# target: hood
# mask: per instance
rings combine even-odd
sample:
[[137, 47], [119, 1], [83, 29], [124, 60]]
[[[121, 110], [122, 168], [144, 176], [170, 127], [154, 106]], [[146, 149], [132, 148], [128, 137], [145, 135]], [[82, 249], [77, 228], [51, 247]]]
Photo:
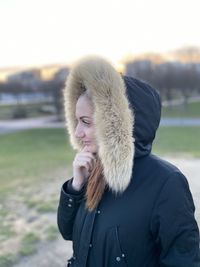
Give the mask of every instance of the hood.
[[134, 111], [134, 116], [135, 120], [133, 132], [133, 135], [135, 139], [135, 157], [139, 157], [147, 155], [151, 152], [153, 140], [154, 140], [156, 132], [160, 122], [161, 112], [161, 101], [160, 96], [157, 90], [153, 88], [148, 84], [131, 77], [125, 76], [123, 78], [125, 82], [126, 87], [126, 91], [127, 97], [131, 107]]
[[148, 85], [130, 77], [120, 75], [113, 67], [110, 63], [103, 59], [98, 57], [85, 58], [79, 61], [72, 67], [67, 79], [64, 91], [64, 101], [66, 124], [70, 137], [71, 143], [74, 149], [80, 151], [83, 147], [80, 141], [74, 135], [77, 122], [75, 114], [76, 103], [79, 97], [83, 92], [85, 87], [90, 93], [94, 106], [94, 119], [96, 138], [99, 148], [98, 155], [101, 160], [104, 172], [105, 181], [110, 189], [116, 193], [123, 192], [127, 187], [131, 179], [134, 161], [134, 157], [138, 157], [150, 154], [152, 142], [154, 138], [156, 130], [159, 124], [160, 106], [159, 95], [153, 88]]

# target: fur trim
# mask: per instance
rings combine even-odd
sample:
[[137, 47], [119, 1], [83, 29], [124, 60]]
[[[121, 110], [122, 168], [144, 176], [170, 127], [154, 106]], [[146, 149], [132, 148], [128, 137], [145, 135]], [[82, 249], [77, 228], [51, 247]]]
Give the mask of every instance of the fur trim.
[[64, 91], [65, 107], [65, 111], [67, 126], [70, 136], [70, 140], [74, 149], [82, 150], [82, 144], [78, 141], [74, 135], [76, 124], [75, 110], [77, 100], [84, 90], [82, 85], [89, 90], [94, 104], [94, 121], [96, 129], [96, 138], [99, 148], [98, 154], [101, 160], [103, 166], [105, 179], [110, 189], [117, 193], [122, 192], [126, 189], [131, 179], [134, 155], [134, 139], [132, 136], [134, 117], [133, 113], [129, 105], [128, 99], [126, 96], [125, 84], [121, 76], [108, 62], [101, 58], [97, 57], [91, 57], [89, 58], [85, 58], [75, 64], [72, 69], [67, 79], [66, 86]]

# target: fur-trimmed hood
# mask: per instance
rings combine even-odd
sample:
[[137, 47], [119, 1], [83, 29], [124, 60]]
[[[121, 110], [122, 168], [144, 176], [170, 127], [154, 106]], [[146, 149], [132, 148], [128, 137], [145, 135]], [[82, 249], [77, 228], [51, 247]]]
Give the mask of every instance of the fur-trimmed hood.
[[131, 179], [134, 161], [134, 157], [139, 157], [150, 153], [153, 139], [160, 120], [160, 99], [156, 90], [149, 86], [135, 79], [126, 76], [122, 77], [106, 60], [98, 57], [85, 58], [78, 62], [73, 66], [67, 79], [66, 86], [64, 92], [66, 121], [71, 143], [74, 149], [80, 150], [83, 148], [81, 143], [74, 136], [77, 121], [75, 115], [76, 103], [79, 97], [83, 92], [85, 87], [90, 93], [94, 106], [94, 122], [96, 130], [96, 138], [99, 149], [98, 154], [101, 160], [103, 166], [105, 179], [108, 186], [115, 192], [123, 192], [127, 187]]

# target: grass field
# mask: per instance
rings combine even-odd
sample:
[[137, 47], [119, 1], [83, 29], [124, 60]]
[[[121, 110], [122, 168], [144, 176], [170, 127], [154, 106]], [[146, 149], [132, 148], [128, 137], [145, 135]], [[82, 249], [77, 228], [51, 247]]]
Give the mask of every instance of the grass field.
[[153, 151], [157, 154], [163, 155], [182, 156], [187, 156], [200, 157], [200, 127], [160, 127], [157, 133], [154, 143], [153, 147]]
[[183, 117], [192, 118], [200, 118], [200, 102], [196, 102], [192, 103], [188, 103], [185, 107], [184, 105], [180, 105], [168, 107], [163, 107], [162, 110], [162, 117], [183, 118]]
[[[34, 103], [30, 104], [24, 104], [20, 106], [20, 110], [17, 112], [17, 106], [15, 105], [10, 105], [0, 106], [0, 120], [5, 120], [12, 119], [14, 115], [19, 112], [26, 115], [28, 117], [38, 117], [50, 114], [52, 115], [52, 111], [49, 113], [45, 113], [44, 111], [46, 107], [47, 111], [50, 107], [50, 109], [54, 108], [53, 106], [48, 103]], [[189, 103], [186, 105], [180, 105], [168, 107], [163, 107], [162, 110], [162, 117], [170, 117], [175, 118], [179, 117], [181, 118], [185, 117], [190, 118], [199, 118], [200, 116], [200, 102], [195, 102], [193, 103]]]
[[35, 129], [11, 134], [3, 135], [0, 138], [0, 195], [15, 188], [16, 184], [22, 183], [26, 185], [39, 181], [41, 176], [42, 175], [61, 166], [67, 165], [67, 164], [72, 158], [73, 153], [68, 141], [67, 135], [65, 129]]
[[[24, 179], [28, 181], [37, 180], [40, 174], [60, 166], [67, 164], [72, 160], [74, 153], [69, 143], [68, 136], [65, 129], [33, 129], [24, 131], [0, 136], [0, 177], [1, 189], [4, 184], [11, 184], [16, 178], [22, 180]], [[187, 154], [193, 156], [200, 156], [200, 127], [160, 127], [158, 131], [154, 142], [153, 149], [154, 152], [163, 154], [167, 153], [184, 155]]]
[[0, 267], [11, 266], [22, 257], [26, 257], [36, 252], [38, 247], [41, 242], [49, 242], [58, 237], [58, 230], [55, 223], [52, 226], [52, 215], [55, 221], [61, 183], [68, 178], [70, 170], [69, 162], [71, 162], [74, 153], [69, 145], [68, 138], [65, 129], [34, 129], [0, 136], [0, 199], [1, 203], [0, 208]]
[[13, 117], [20, 114], [21, 116], [26, 117], [38, 117], [50, 114], [51, 116], [52, 112], [47, 112], [45, 113], [43, 109], [46, 107], [47, 108], [53, 108], [51, 107], [53, 106], [48, 103], [42, 102], [44, 103], [36, 103], [20, 104], [20, 106], [14, 105], [0, 105], [0, 120], [4, 120], [13, 119]]
[[[69, 144], [68, 137], [64, 129], [35, 129], [1, 136], [0, 141], [0, 196], [7, 191], [13, 189], [17, 184], [22, 183], [28, 185], [39, 180], [42, 174], [44, 174], [61, 166], [67, 165], [72, 159], [74, 154]], [[153, 147], [153, 152], [159, 154], [184, 155], [200, 157], [200, 127], [160, 127], [157, 134]]]
[[[55, 225], [52, 225], [51, 216], [55, 216], [59, 197], [60, 183], [66, 179], [70, 173], [71, 163], [74, 156], [74, 152], [69, 144], [68, 136], [65, 129], [34, 129], [0, 136], [0, 198], [1, 202], [0, 209], [0, 267], [12, 266], [13, 262], [19, 261], [20, 257], [24, 257], [36, 252], [39, 242], [49, 242], [58, 237], [58, 231]], [[158, 131], [153, 149], [153, 153], [160, 155], [166, 155], [191, 156], [200, 157], [200, 143], [199, 139], [200, 133], [200, 127], [162, 127]], [[60, 180], [59, 175], [65, 176]], [[50, 217], [48, 221], [48, 213]]]

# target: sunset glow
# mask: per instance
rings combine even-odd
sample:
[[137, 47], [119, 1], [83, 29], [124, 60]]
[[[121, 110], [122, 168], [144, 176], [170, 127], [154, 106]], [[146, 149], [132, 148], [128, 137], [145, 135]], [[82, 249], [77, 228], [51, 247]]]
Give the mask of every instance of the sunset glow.
[[0, 55], [0, 68], [16, 66], [45, 65], [43, 64], [69, 64], [81, 57], [87, 55], [99, 55], [111, 60], [114, 64], [118, 64], [131, 55], [146, 52], [164, 52], [189, 45], [200, 46], [200, 37], [198, 30], [200, 24], [199, 9], [199, 0], [184, 1], [174, 0], [163, 1], [157, 0], [148, 1], [142, 0], [103, 0], [99, 1], [95, 0], [48, 0], [28, 0], [0, 0], [0, 25], [4, 27], [1, 30]]

